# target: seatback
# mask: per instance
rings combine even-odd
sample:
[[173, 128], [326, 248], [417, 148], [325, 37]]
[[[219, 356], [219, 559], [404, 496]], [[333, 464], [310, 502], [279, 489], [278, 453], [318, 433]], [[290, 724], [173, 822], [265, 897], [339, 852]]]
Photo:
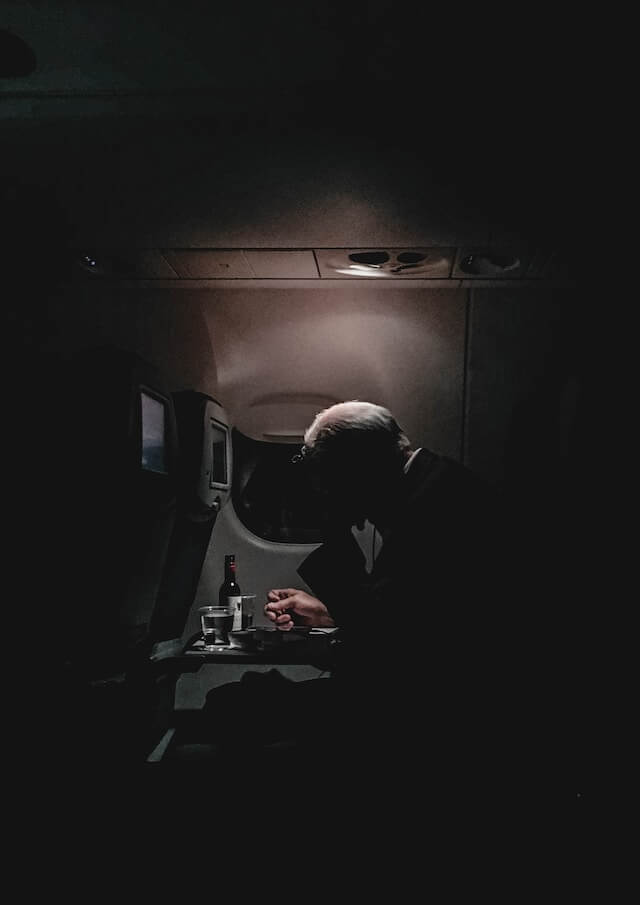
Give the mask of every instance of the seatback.
[[180, 451], [177, 512], [151, 624], [151, 634], [155, 643], [181, 638], [196, 593], [213, 528], [218, 514], [229, 498], [231, 490], [232, 454], [228, 420], [225, 410], [214, 398], [196, 391], [186, 390], [173, 394], [177, 420]]
[[68, 574], [65, 589], [63, 620], [66, 657], [89, 679], [112, 676], [126, 671], [129, 664], [151, 646], [150, 626], [175, 515], [178, 481], [178, 450], [175, 411], [168, 380], [158, 369], [129, 351], [103, 346], [77, 355], [67, 368], [59, 440], [63, 445], [61, 480], [65, 481]]

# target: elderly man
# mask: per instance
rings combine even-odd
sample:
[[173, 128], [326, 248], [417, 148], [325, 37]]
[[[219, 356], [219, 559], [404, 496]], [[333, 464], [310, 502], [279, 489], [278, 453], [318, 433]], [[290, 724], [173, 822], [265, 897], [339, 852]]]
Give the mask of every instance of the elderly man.
[[[284, 631], [296, 624], [339, 627], [331, 679], [292, 683], [273, 677], [268, 709], [282, 728], [290, 724], [305, 739], [305, 763], [311, 750], [320, 747], [324, 758], [343, 769], [366, 762], [414, 777], [430, 773], [446, 785], [476, 784], [474, 777], [505, 776], [517, 757], [515, 749], [520, 743], [515, 717], [519, 685], [514, 668], [521, 654], [517, 602], [509, 599], [507, 578], [514, 561], [499, 500], [488, 485], [461, 464], [423, 448], [414, 449], [392, 415], [386, 408], [366, 402], [349, 400], [320, 412], [307, 430], [298, 466], [308, 469], [311, 482], [324, 500], [324, 542], [306, 558], [297, 571], [314, 593], [292, 588], [270, 590], [265, 614]], [[352, 528], [368, 519], [381, 535], [382, 547], [369, 574]]]
[[[283, 630], [298, 622], [309, 625], [363, 626], [377, 620], [377, 628], [410, 626], [436, 618], [457, 619], [452, 611], [457, 605], [476, 611], [482, 608], [478, 597], [489, 575], [495, 580], [504, 550], [499, 547], [499, 502], [485, 483], [459, 463], [421, 448], [414, 450], [388, 409], [366, 402], [353, 401], [337, 404], [319, 413], [307, 431], [300, 460], [309, 470], [312, 482], [325, 499], [325, 543], [305, 560], [298, 573], [318, 594], [318, 599], [295, 589], [271, 590], [265, 612]], [[351, 532], [352, 525], [363, 525], [365, 518], [374, 524], [384, 543], [370, 576], [364, 570], [364, 557]]]
[[[325, 501], [326, 520], [323, 544], [308, 556], [297, 571], [315, 594], [292, 588], [270, 590], [264, 612], [284, 631], [297, 624], [338, 627], [332, 699], [338, 710], [335, 724], [339, 747], [344, 752], [347, 740], [362, 755], [362, 748], [384, 750], [387, 761], [433, 756], [455, 783], [472, 769], [506, 775], [519, 758], [517, 748], [523, 744], [518, 708], [523, 706], [522, 669], [526, 662], [522, 615], [513, 587], [519, 556], [499, 498], [485, 482], [461, 464], [423, 448], [414, 449], [388, 409], [366, 402], [349, 400], [320, 412], [305, 433], [305, 443], [299, 460]], [[350, 529], [367, 519], [377, 528], [383, 545], [369, 575], [361, 550]]]

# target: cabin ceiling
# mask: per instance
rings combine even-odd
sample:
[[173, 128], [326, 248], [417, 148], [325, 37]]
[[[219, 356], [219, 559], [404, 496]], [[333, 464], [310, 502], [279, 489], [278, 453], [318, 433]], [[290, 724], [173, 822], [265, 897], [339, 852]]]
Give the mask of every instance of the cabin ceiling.
[[[431, 10], [407, 16], [386, 0], [365, 3], [220, 5], [191, 0], [167, 6], [144, 0], [126, 3], [22, 2], [5, 3], [5, 38], [24, 40], [25, 54], [15, 56], [15, 71], [0, 78], [4, 168], [13, 177], [3, 197], [14, 221], [11, 261], [28, 265], [31, 255], [70, 278], [172, 287], [345, 286], [410, 284], [459, 288], [466, 285], [570, 283], [578, 277], [576, 227], [580, 219], [580, 174], [574, 169], [580, 125], [575, 107], [569, 124], [561, 62], [562, 28], [549, 38], [531, 22], [506, 42], [484, 11], [461, 27], [455, 16]], [[388, 255], [383, 263], [363, 266], [349, 257], [370, 252]], [[512, 263], [487, 271], [487, 260]]]

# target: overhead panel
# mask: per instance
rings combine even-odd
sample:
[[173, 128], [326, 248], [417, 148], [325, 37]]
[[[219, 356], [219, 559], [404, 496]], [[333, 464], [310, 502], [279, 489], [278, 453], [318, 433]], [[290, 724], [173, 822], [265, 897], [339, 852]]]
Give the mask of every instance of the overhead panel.
[[316, 255], [321, 277], [336, 279], [390, 279], [441, 279], [450, 277], [455, 252], [455, 248], [433, 247], [413, 248], [394, 248], [316, 249]]
[[176, 279], [177, 274], [158, 249], [112, 248], [95, 249], [91, 248], [76, 248], [70, 251], [70, 265], [75, 273], [87, 273], [102, 278], [123, 280]]
[[351, 280], [354, 287], [362, 287], [374, 282], [381, 286], [393, 286], [409, 280], [408, 285], [422, 283], [430, 288], [476, 288], [480, 285], [520, 286], [545, 282], [572, 285], [575, 280], [575, 259], [569, 250], [554, 251], [542, 248], [472, 246], [455, 249], [447, 247], [343, 249], [197, 249], [76, 248], [69, 251], [70, 276], [92, 279], [176, 286], [188, 288], [216, 283], [222, 288], [267, 286], [289, 288], [295, 285], [322, 287]]
[[254, 277], [261, 279], [277, 278], [284, 279], [318, 279], [318, 271], [312, 250], [245, 250], [243, 253]]
[[163, 249], [163, 255], [181, 279], [229, 279], [242, 278], [249, 279], [255, 276], [241, 250], [176, 249]]
[[113, 253], [114, 272], [126, 272], [127, 276], [143, 279], [168, 279], [175, 278], [176, 273], [158, 249], [147, 249], [145, 250], [134, 250], [129, 253], [125, 251]]

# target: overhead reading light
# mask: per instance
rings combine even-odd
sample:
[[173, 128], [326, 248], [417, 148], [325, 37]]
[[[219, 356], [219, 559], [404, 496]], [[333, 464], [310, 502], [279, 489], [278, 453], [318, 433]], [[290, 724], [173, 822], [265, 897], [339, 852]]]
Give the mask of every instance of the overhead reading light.
[[356, 264], [361, 265], [366, 265], [372, 267], [380, 267], [385, 263], [389, 261], [389, 254], [383, 251], [379, 252], [374, 251], [372, 252], [359, 252], [348, 254], [349, 259]]
[[347, 275], [354, 276], [381, 277], [389, 276], [385, 271], [374, 269], [376, 265], [369, 266], [355, 264], [345, 268], [336, 268], [336, 272]]
[[448, 277], [453, 259], [453, 249], [428, 248], [422, 249], [356, 250], [350, 251], [346, 249], [318, 250], [316, 253], [322, 276], [337, 273], [353, 277], [379, 277], [390, 278], [403, 276], [416, 278], [425, 277]]
[[345, 267], [336, 267], [336, 272], [347, 275], [362, 276], [371, 276], [378, 277], [387, 275], [382, 267], [388, 262], [390, 257], [388, 253], [383, 251], [370, 251], [368, 252], [355, 252], [348, 255], [349, 264]]
[[426, 260], [427, 255], [422, 253], [408, 251], [410, 252], [402, 252], [397, 255], [397, 260], [401, 266], [396, 269], [402, 269], [410, 266], [414, 266]]

